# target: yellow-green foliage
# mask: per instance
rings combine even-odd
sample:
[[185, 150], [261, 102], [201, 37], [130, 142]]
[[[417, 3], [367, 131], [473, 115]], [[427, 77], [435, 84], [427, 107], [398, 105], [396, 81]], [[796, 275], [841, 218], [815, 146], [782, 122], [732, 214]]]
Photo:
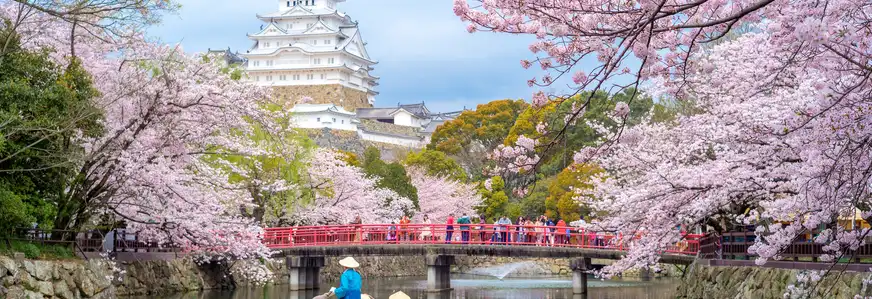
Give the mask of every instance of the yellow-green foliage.
[[476, 110], [463, 112], [455, 119], [447, 122], [440, 126], [433, 134], [428, 149], [438, 150], [450, 155], [458, 154], [475, 141], [489, 148], [502, 142], [506, 136], [520, 113], [529, 106], [522, 100], [511, 100], [505, 99], [478, 105]]
[[490, 191], [487, 189], [484, 182], [479, 186], [479, 191], [483, 199], [483, 204], [477, 210], [485, 217], [487, 222], [492, 222], [502, 216], [508, 216], [509, 199], [506, 193], [504, 180], [500, 176], [496, 176], [491, 179]]
[[[277, 134], [267, 131], [257, 122], [251, 122], [252, 128], [250, 132], [235, 132], [241, 136], [247, 137], [260, 148], [269, 154], [255, 156], [239, 154], [218, 150], [223, 153], [206, 158], [221, 166], [224, 170], [230, 173], [229, 178], [230, 182], [241, 184], [250, 192], [256, 206], [248, 211], [251, 216], [267, 224], [274, 224], [282, 217], [298, 206], [307, 204], [314, 199], [314, 191], [308, 188], [307, 162], [316, 146], [312, 140], [308, 138], [306, 134], [289, 126], [288, 118], [274, 120], [283, 126], [281, 133]], [[275, 192], [266, 190], [262, 187], [281, 181], [297, 187], [290, 190]], [[277, 106], [264, 106], [266, 110], [282, 109]]]
[[426, 171], [427, 174], [431, 176], [448, 177], [457, 180], [465, 182], [467, 178], [466, 174], [460, 165], [456, 161], [449, 157], [445, 153], [438, 151], [425, 149], [418, 152], [412, 152], [407, 155], [402, 163], [408, 166], [419, 167]]
[[545, 202], [546, 210], [546, 215], [552, 218], [559, 218], [571, 221], [580, 219], [582, 212], [587, 215], [587, 209], [582, 209], [582, 207], [575, 198], [583, 195], [579, 195], [575, 190], [589, 190], [593, 187], [591, 181], [594, 176], [603, 172], [601, 168], [595, 165], [587, 164], [581, 165], [574, 165], [565, 169], [558, 174], [556, 178], [549, 187], [549, 195]]

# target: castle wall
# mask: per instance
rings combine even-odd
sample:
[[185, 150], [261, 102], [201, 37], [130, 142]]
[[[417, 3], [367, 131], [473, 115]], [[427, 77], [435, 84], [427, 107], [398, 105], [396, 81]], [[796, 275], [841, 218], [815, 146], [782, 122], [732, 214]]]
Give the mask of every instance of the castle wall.
[[362, 91], [350, 88], [337, 84], [330, 85], [316, 85], [294, 86], [277, 86], [273, 87], [273, 97], [284, 102], [299, 103], [300, 99], [305, 96], [311, 97], [315, 101], [311, 104], [323, 104], [332, 103], [353, 112], [358, 108], [367, 108], [372, 107], [367, 98], [367, 93]]

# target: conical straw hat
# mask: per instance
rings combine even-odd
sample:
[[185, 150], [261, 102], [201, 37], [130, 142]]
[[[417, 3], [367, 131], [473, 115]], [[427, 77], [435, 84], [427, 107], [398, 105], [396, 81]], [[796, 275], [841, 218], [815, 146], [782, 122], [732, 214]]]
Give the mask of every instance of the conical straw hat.
[[390, 299], [411, 299], [408, 295], [401, 291], [400, 291], [396, 293], [395, 293], [388, 298]]
[[347, 257], [339, 261], [339, 264], [344, 267], [351, 268], [356, 268], [360, 266], [360, 264], [352, 257]]

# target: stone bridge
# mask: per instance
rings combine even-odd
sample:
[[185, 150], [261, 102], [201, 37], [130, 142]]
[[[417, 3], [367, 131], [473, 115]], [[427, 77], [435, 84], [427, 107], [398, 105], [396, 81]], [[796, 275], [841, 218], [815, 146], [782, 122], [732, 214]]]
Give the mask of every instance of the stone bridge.
[[[383, 225], [277, 228], [268, 229], [263, 242], [276, 251], [278, 256], [285, 258], [290, 275], [290, 285], [293, 290], [305, 290], [318, 289], [320, 269], [324, 266], [325, 257], [364, 256], [421, 256], [428, 267], [427, 292], [438, 293], [451, 289], [450, 278], [450, 268], [456, 256], [489, 256], [531, 258], [571, 258], [573, 289], [574, 294], [587, 295], [587, 273], [592, 270], [591, 259], [620, 259], [626, 252], [616, 239], [622, 236], [580, 232], [573, 232], [571, 228], [546, 227], [537, 233], [536, 228], [526, 228], [514, 230], [513, 226], [482, 226], [412, 225], [401, 226], [392, 224]], [[688, 265], [694, 262], [699, 243], [689, 242], [661, 254], [661, 263]]]

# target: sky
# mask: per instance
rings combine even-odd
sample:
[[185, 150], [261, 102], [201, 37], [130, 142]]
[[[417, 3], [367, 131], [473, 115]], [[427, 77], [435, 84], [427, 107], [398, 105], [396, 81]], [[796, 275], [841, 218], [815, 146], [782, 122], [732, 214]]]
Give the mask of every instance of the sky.
[[[520, 60], [534, 58], [527, 48], [533, 37], [483, 32], [471, 34], [466, 31], [466, 25], [453, 13], [451, 0], [348, 0], [337, 7], [358, 22], [370, 56], [378, 61], [373, 74], [380, 77], [375, 107], [391, 107], [401, 103], [418, 103], [423, 101], [434, 112], [454, 111], [499, 99], [529, 99], [534, 91], [526, 82], [530, 78], [543, 75], [541, 70], [520, 68]], [[149, 29], [149, 33], [167, 43], [180, 43], [186, 52], [203, 52], [209, 49], [227, 49], [243, 52], [254, 44], [245, 34], [258, 32], [262, 23], [256, 16], [277, 10], [280, 1], [266, 0], [178, 0], [183, 5], [180, 12], [165, 16], [162, 24]]]

